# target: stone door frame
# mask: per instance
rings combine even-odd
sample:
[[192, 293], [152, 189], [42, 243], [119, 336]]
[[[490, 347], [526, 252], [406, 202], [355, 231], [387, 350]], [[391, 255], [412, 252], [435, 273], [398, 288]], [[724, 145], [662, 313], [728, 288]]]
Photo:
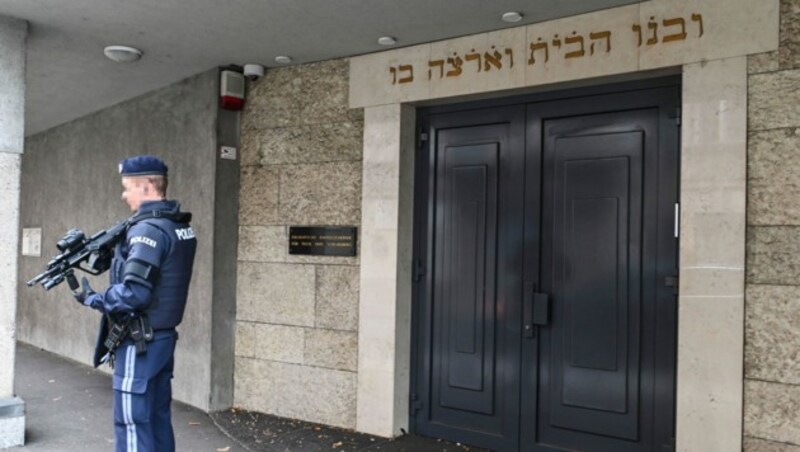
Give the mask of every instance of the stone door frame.
[[[747, 56], [682, 65], [680, 252], [680, 266], [677, 390], [677, 450], [740, 450], [743, 412], [744, 294], [746, 168]], [[416, 123], [414, 106], [410, 102], [365, 107], [362, 208], [357, 431], [393, 437], [408, 429], [408, 415], [410, 376], [413, 186]]]

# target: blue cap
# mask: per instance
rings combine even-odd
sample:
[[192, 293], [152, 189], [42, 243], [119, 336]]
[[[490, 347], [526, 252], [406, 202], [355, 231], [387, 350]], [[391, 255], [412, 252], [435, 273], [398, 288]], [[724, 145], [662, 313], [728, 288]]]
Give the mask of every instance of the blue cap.
[[168, 171], [168, 169], [164, 162], [156, 157], [147, 155], [137, 156], [122, 160], [119, 164], [119, 174], [126, 177], [151, 175], [166, 176]]

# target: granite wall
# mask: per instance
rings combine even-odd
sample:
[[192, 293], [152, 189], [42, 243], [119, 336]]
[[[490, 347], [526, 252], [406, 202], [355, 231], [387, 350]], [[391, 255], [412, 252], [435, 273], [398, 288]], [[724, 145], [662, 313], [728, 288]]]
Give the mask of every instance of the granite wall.
[[288, 254], [288, 228], [292, 225], [360, 225], [361, 209], [363, 110], [348, 108], [348, 60], [331, 61], [271, 70], [262, 79], [250, 84], [241, 130], [241, 187], [240, 191], [235, 382], [234, 404], [246, 409], [349, 428], [355, 428], [356, 413], [359, 257], [307, 257]]
[[745, 376], [745, 451], [800, 451], [800, 0], [781, 0], [781, 42], [779, 51], [751, 56], [749, 60], [749, 98], [747, 256]]

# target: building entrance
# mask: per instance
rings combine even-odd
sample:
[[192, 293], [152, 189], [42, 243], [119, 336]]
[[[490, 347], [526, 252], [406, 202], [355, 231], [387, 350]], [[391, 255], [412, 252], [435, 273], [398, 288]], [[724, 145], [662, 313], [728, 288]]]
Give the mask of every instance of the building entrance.
[[415, 253], [416, 260], [411, 425], [415, 432], [499, 450], [661, 451], [674, 449], [674, 422], [677, 297], [677, 215], [679, 152], [679, 85], [674, 79], [648, 83], [483, 104], [421, 111], [420, 124], [424, 138], [417, 159]]

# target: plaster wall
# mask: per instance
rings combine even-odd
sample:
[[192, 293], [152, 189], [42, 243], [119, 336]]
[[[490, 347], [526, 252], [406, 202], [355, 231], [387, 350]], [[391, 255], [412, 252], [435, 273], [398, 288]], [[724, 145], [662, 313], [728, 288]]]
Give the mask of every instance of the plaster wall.
[[333, 60], [325, 62], [271, 70], [261, 79], [251, 85], [242, 119], [237, 300], [234, 401], [236, 406], [271, 414], [349, 428], [355, 428], [358, 357], [358, 336], [359, 258], [288, 255], [288, 226], [360, 226], [361, 220], [363, 110], [348, 108], [348, 60]]
[[[121, 188], [117, 162], [128, 156], [147, 153], [161, 156], [169, 167], [168, 198], [180, 200], [183, 209], [193, 213], [193, 226], [199, 243], [186, 313], [179, 331], [173, 392], [175, 398], [202, 409], [209, 409], [212, 357], [212, 308], [215, 193], [217, 114], [217, 70], [215, 69], [159, 90], [32, 136], [26, 140], [22, 163], [21, 228], [41, 228], [41, 257], [20, 256], [18, 296], [19, 306], [17, 321], [19, 340], [87, 364], [91, 362], [100, 314], [74, 303], [66, 284], [45, 292], [41, 287], [27, 288], [24, 283], [45, 268], [48, 259], [56, 252], [55, 243], [68, 229], [77, 227], [89, 234], [108, 227], [130, 215], [127, 207], [120, 199]], [[107, 275], [90, 279], [94, 288], [107, 287]]]

